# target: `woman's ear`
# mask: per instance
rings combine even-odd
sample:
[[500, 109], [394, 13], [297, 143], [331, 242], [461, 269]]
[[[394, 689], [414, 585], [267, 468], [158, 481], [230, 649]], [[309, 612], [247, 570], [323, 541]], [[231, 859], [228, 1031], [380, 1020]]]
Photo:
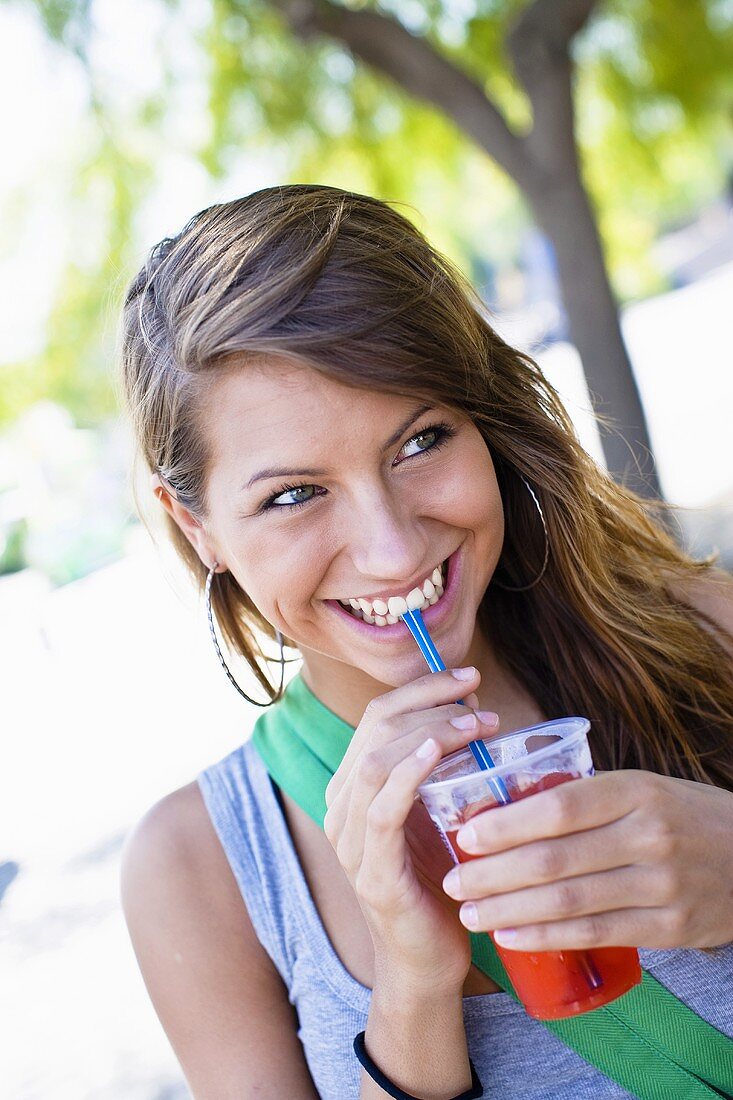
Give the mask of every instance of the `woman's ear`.
[[222, 564], [220, 557], [209, 535], [198, 519], [193, 515], [189, 509], [178, 500], [173, 489], [164, 482], [158, 473], [152, 473], [150, 479], [151, 490], [196, 551], [203, 564], [208, 568], [218, 561], [217, 572], [226, 571], [226, 566]]

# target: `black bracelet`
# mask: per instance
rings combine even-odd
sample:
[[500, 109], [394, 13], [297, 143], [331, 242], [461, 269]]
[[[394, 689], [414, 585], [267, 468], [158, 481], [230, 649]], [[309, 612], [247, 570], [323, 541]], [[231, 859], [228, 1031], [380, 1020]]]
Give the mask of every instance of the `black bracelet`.
[[[368, 1054], [365, 1047], [365, 1031], [361, 1031], [354, 1039], [353, 1046], [355, 1054], [362, 1066], [373, 1080], [390, 1096], [398, 1100], [421, 1100], [402, 1090], [391, 1082], [374, 1063]], [[452, 1099], [454, 1100], [477, 1100], [484, 1095], [484, 1090], [473, 1063], [469, 1057], [472, 1080], [471, 1088]]]

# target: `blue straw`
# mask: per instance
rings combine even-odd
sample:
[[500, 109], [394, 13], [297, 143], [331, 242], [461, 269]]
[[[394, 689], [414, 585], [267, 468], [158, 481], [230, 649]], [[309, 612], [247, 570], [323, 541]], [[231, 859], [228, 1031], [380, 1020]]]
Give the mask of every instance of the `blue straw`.
[[[446, 667], [435, 646], [426, 627], [420, 609], [408, 609], [401, 617], [407, 626], [423, 655], [429, 668], [433, 672], [445, 671]], [[481, 770], [493, 769], [495, 765], [491, 755], [482, 740], [469, 741], [469, 747]], [[498, 804], [506, 805], [512, 801], [501, 777], [486, 777]], [[463, 704], [463, 700], [458, 701]]]
[[[444, 671], [446, 667], [439, 654], [428, 632], [419, 609], [408, 609], [402, 618], [420, 649], [429, 667], [432, 672]], [[603, 980], [590, 953], [586, 951], [577, 951], [578, 964], [591, 991], [603, 987]], [[482, 741], [470, 741], [469, 746], [481, 770], [489, 770], [495, 767], [492, 757]], [[502, 778], [498, 776], [487, 776], [487, 781], [497, 802], [503, 806], [512, 802]]]

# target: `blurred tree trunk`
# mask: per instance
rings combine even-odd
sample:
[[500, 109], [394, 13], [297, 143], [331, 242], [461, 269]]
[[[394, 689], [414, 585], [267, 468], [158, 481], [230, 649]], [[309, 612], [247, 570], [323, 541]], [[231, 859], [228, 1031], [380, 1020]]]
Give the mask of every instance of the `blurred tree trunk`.
[[616, 426], [598, 425], [607, 466], [613, 477], [646, 498], [662, 497], [643, 409], [621, 331], [617, 305], [608, 277], [595, 218], [582, 180], [574, 131], [571, 42], [588, 20], [597, 0], [536, 0], [521, 12], [506, 41], [516, 74], [530, 101], [534, 117], [531, 129], [524, 135], [515, 133], [481, 86], [426, 39], [413, 35], [393, 18], [373, 10], [345, 8], [331, 0], [269, 0], [285, 17], [293, 32], [304, 40], [325, 35], [338, 40], [357, 58], [389, 77], [408, 93], [439, 108], [507, 172], [524, 194], [540, 226], [555, 247], [560, 285], [572, 340], [580, 355], [595, 410], [613, 420]]

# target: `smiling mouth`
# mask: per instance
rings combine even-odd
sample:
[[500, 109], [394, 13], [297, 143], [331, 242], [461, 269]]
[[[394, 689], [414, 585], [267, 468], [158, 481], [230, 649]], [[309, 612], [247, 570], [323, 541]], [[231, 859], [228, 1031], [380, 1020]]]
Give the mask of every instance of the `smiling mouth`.
[[369, 599], [362, 597], [358, 598], [340, 599], [339, 603], [353, 616], [371, 625], [384, 626], [396, 624], [404, 613], [409, 609], [423, 609], [438, 603], [444, 593], [447, 564], [447, 560], [436, 567], [428, 577], [404, 596], [392, 596], [386, 599]]

